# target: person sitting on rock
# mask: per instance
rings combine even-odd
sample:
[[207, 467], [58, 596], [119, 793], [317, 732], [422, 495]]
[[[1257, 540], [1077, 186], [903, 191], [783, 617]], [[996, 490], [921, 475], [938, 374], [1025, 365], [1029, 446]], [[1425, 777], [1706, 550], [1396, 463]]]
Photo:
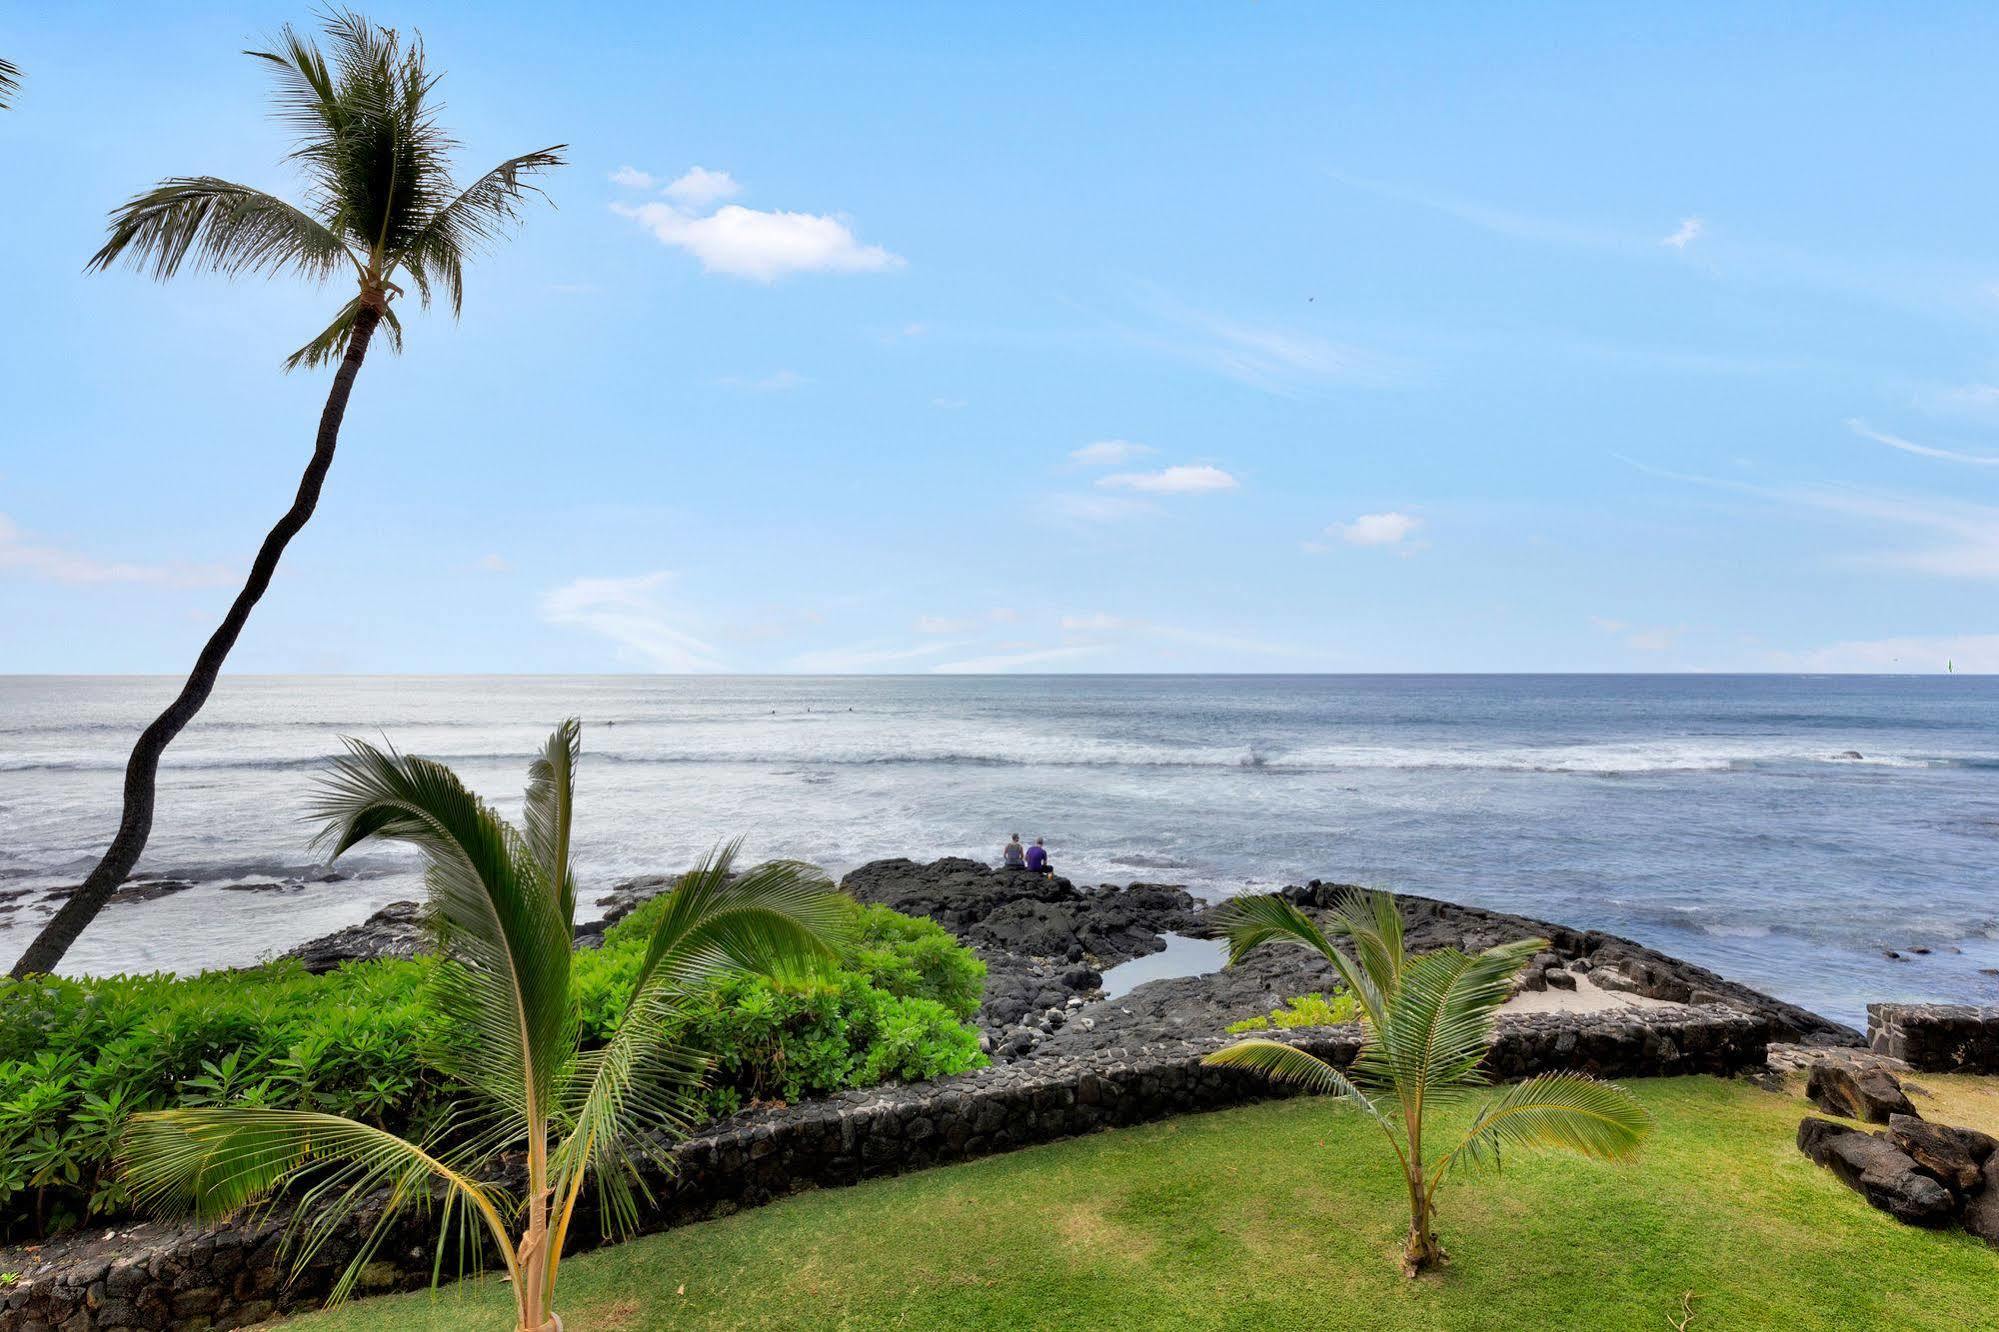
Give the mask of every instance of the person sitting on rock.
[[1043, 839], [1037, 838], [1032, 846], [1027, 847], [1025, 853], [1025, 866], [1028, 871], [1038, 874], [1047, 874], [1051, 870]]
[[1013, 833], [1009, 842], [1002, 849], [1003, 868], [1014, 869], [1023, 868], [1025, 863], [1024, 849], [1018, 833]]

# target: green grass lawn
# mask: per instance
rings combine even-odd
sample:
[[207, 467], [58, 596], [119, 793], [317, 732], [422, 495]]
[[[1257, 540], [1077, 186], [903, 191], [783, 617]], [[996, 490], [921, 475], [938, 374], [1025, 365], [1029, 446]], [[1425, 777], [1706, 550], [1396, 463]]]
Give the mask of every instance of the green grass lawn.
[[[698, 1328], [1075, 1328], [1666, 1329], [1693, 1292], [1691, 1332], [1760, 1329], [1912, 1332], [1994, 1326], [1999, 1317], [1999, 1254], [1960, 1234], [1913, 1231], [1877, 1212], [1794, 1149], [1793, 1135], [1806, 1103], [1741, 1083], [1689, 1077], [1631, 1085], [1659, 1122], [1638, 1163], [1617, 1167], [1539, 1155], [1447, 1186], [1439, 1229], [1453, 1262], [1437, 1276], [1408, 1282], [1395, 1267], [1406, 1202], [1379, 1133], [1323, 1102], [1294, 1100], [1169, 1121], [839, 1190], [821, 1191], [565, 1262], [559, 1304], [570, 1332]], [[369, 1301], [295, 1321], [300, 1332], [471, 1332], [512, 1327], [506, 1292], [490, 1280]], [[1999, 1129], [1999, 1086], [1991, 1080], [1924, 1077], [1927, 1117]]]

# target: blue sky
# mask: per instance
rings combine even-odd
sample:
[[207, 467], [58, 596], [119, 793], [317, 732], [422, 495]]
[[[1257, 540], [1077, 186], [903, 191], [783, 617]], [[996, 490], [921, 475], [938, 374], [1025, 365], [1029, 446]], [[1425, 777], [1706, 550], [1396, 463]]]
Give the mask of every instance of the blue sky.
[[[554, 6], [487, 2], [366, 10], [427, 37], [467, 173], [555, 141], [572, 145], [546, 208], [470, 275], [463, 322], [410, 311], [407, 353], [367, 363], [323, 501], [231, 660], [239, 671], [1646, 670], [1999, 670], [1999, 174], [1993, 167], [1999, 16], [1989, 6], [1851, 7], [1340, 7], [1284, 3], [1074, 7]], [[219, 174], [296, 195], [258, 69], [238, 52], [304, 6], [0, 3], [0, 49], [28, 78], [0, 133], [12, 318], [0, 372], [0, 671], [183, 671], [296, 483], [327, 381], [278, 368], [345, 295], [296, 283], [82, 274], [111, 206], [164, 175]]]

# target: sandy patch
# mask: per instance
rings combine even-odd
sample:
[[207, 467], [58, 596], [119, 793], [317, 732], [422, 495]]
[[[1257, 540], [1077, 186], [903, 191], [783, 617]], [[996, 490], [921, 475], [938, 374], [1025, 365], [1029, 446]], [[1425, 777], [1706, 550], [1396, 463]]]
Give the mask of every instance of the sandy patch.
[[1626, 1008], [1661, 1007], [1672, 1006], [1665, 1001], [1645, 996], [1603, 989], [1595, 985], [1587, 974], [1570, 973], [1575, 976], [1576, 990], [1570, 991], [1551, 988], [1545, 991], [1521, 991], [1499, 1009], [1501, 1014], [1550, 1013], [1591, 1013]]

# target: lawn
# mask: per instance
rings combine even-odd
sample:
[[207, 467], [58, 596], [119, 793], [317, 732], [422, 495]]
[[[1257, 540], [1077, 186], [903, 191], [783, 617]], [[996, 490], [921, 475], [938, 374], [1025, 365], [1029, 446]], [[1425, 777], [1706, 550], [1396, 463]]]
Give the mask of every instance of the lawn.
[[[1921, 1232], [1893, 1223], [1797, 1152], [1792, 1139], [1805, 1102], [1738, 1082], [1689, 1077], [1632, 1084], [1659, 1124], [1636, 1165], [1610, 1166], [1540, 1155], [1448, 1186], [1439, 1229], [1453, 1262], [1438, 1276], [1407, 1282], [1394, 1265], [1406, 1204], [1379, 1133], [1323, 1102], [1293, 1100], [1168, 1121], [787, 1201], [583, 1256], [563, 1266], [560, 1309], [571, 1332], [699, 1328], [1088, 1328], [1669, 1329], [1692, 1292], [1691, 1332], [1990, 1328], [1999, 1305], [1999, 1254], [1958, 1233]], [[490, 1280], [363, 1302], [287, 1324], [301, 1332], [506, 1332], [512, 1319], [505, 1293]], [[1927, 1117], [1999, 1130], [1999, 1082], [1925, 1076]]]

